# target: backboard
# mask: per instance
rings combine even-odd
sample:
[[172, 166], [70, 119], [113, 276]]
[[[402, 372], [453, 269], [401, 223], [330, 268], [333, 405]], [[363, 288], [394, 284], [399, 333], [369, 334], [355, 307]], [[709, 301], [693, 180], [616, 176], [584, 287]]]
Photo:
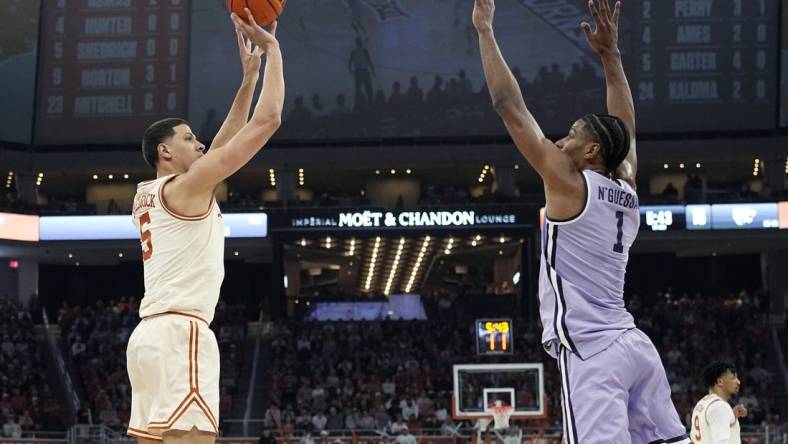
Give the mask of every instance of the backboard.
[[537, 419], [546, 417], [543, 364], [539, 363], [502, 363], [498, 364], [459, 364], [453, 366], [453, 382], [452, 415], [455, 420], [471, 420], [483, 418], [491, 418], [492, 414], [490, 408], [497, 401], [515, 408], [511, 419]]

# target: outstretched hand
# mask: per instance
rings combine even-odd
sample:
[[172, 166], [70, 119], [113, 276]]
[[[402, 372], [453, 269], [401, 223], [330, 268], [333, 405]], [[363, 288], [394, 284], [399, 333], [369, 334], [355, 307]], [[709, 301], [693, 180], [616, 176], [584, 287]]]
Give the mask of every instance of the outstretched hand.
[[621, 10], [621, 0], [615, 2], [614, 10], [610, 11], [609, 0], [588, 0], [588, 8], [597, 28], [593, 30], [588, 22], [582, 22], [581, 26], [591, 47], [600, 55], [616, 51], [618, 50], [618, 36], [619, 22]]
[[738, 404], [733, 408], [733, 412], [736, 418], [740, 418], [745, 417], [748, 415], [748, 409], [742, 404]]
[[239, 49], [239, 53], [244, 77], [252, 76], [259, 73], [261, 65], [261, 56], [264, 52], [259, 46], [253, 45], [250, 39], [246, 39], [240, 30], [236, 30], [237, 41]]
[[478, 32], [490, 30], [492, 29], [493, 18], [495, 9], [495, 5], [494, 0], [475, 0], [472, 18], [473, 23]]
[[246, 17], [243, 19], [234, 13], [231, 14], [231, 19], [235, 27], [236, 31], [247, 37], [251, 42], [261, 49], [261, 54], [267, 52], [273, 48], [278, 47], [278, 42], [275, 36], [277, 24], [276, 20], [271, 24], [268, 31], [264, 29], [256, 23], [250, 10], [245, 8]]

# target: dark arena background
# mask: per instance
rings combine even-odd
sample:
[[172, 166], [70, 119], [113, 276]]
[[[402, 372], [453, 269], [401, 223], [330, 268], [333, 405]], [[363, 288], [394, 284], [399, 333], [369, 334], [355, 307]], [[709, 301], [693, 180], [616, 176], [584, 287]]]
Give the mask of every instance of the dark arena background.
[[[514, 146], [490, 101], [480, 61], [477, 34], [471, 21], [473, 0], [290, 0], [277, 26], [287, 88], [282, 126], [262, 152], [215, 190], [225, 223], [225, 276], [213, 324], [221, 354], [219, 440], [225, 443], [327, 443], [378, 442], [454, 444], [476, 442], [478, 403], [468, 395], [501, 396], [523, 408], [511, 419], [523, 443], [562, 443], [561, 383], [555, 361], [542, 350], [538, 292], [544, 200], [543, 182]], [[206, 145], [215, 137], [242, 79], [238, 50], [224, 0], [0, 0], [0, 223], [0, 443], [126, 443], [131, 397], [125, 351], [145, 292], [139, 232], [130, 218], [137, 183], [156, 178], [139, 153], [142, 134], [149, 123], [167, 116], [183, 116]], [[736, 364], [742, 388], [736, 400], [750, 411], [742, 420], [742, 443], [788, 443], [788, 60], [788, 0], [625, 0], [619, 42], [637, 111], [641, 227], [626, 270], [625, 305], [661, 354], [678, 414], [690, 433], [693, 406], [707, 391], [700, 372], [711, 360], [726, 358]], [[578, 116], [605, 111], [605, 80], [599, 59], [589, 46], [578, 23], [590, 19], [584, 0], [497, 0], [496, 36], [531, 111], [551, 140], [561, 139]], [[514, 382], [510, 396], [495, 375]]]

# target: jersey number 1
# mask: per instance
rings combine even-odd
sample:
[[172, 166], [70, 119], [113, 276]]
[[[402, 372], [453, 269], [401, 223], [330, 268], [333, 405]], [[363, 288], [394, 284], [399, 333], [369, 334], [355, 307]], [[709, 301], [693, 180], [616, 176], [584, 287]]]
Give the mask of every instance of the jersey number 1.
[[617, 225], [617, 241], [613, 247], [613, 251], [619, 253], [623, 253], [624, 249], [623, 242], [622, 244], [624, 215], [623, 211], [616, 211]]
[[152, 235], [150, 229], [143, 230], [143, 225], [147, 223], [149, 226], [151, 221], [149, 212], [146, 212], [141, 215], [139, 223], [140, 228], [141, 242], [145, 244], [145, 246], [143, 249], [143, 261], [147, 261], [151, 257], [153, 252], [152, 239]]

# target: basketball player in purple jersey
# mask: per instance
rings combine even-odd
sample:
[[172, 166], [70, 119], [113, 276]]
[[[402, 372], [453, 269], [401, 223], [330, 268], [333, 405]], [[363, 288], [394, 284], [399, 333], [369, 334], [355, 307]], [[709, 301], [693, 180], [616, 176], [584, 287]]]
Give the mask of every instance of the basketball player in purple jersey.
[[565, 137], [556, 142], [548, 140], [527, 108], [518, 85], [500, 53], [493, 31], [494, 0], [475, 0], [473, 22], [478, 32], [482, 63], [492, 101], [517, 147], [545, 182], [546, 218], [543, 232], [539, 298], [543, 331], [542, 342], [547, 352], [557, 359], [561, 375], [564, 436], [566, 444], [691, 443], [671, 401], [671, 392], [659, 355], [648, 337], [635, 327], [632, 316], [626, 311], [623, 296], [624, 280], [629, 250], [637, 234], [640, 220], [635, 178], [636, 168], [634, 104], [617, 45], [620, 2], [611, 10], [607, 0], [590, 0], [588, 6], [596, 24], [594, 31], [587, 22], [581, 25], [591, 46], [600, 55], [606, 78], [608, 114], [589, 114], [576, 121]]

